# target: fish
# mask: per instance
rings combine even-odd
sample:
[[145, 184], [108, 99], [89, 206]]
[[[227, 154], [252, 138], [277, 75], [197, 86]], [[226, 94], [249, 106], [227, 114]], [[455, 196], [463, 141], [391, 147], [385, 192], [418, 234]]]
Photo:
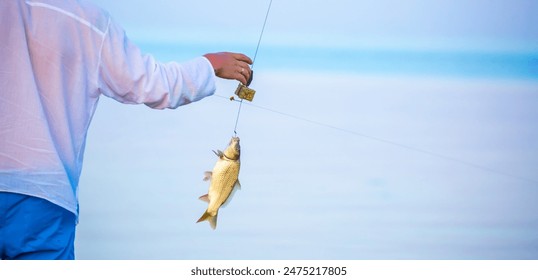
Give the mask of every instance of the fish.
[[227, 147], [223, 152], [219, 150], [213, 152], [217, 155], [218, 159], [212, 171], [206, 171], [204, 174], [204, 181], [210, 181], [209, 189], [207, 194], [200, 196], [200, 200], [207, 202], [208, 206], [206, 210], [197, 222], [208, 221], [212, 229], [216, 229], [218, 213], [220, 208], [227, 205], [230, 201], [235, 191], [241, 188], [241, 186], [238, 178], [240, 169], [240, 141], [239, 137], [232, 137]]

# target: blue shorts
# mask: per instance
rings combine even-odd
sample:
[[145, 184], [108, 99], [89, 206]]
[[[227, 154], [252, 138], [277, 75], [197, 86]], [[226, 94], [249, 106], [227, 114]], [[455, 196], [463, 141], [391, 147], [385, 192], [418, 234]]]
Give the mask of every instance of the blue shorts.
[[0, 192], [0, 259], [10, 259], [14, 260], [19, 259], [40, 260], [61, 259], [65, 260], [74, 259], [74, 242], [76, 222], [76, 216], [72, 213], [46, 200], [30, 196], [5, 192]]

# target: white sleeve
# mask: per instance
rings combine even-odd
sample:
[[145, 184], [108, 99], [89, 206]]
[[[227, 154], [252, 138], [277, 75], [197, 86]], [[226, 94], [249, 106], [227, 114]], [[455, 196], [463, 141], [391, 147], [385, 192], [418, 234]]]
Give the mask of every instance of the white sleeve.
[[138, 47], [129, 41], [121, 27], [111, 22], [108, 27], [101, 51], [98, 72], [99, 86], [101, 93], [122, 103], [137, 104], [143, 104], [156, 109], [173, 108], [196, 101], [211, 95], [215, 92], [215, 75], [214, 70], [209, 61], [202, 56], [181, 64], [176, 62], [162, 63], [158, 62], [150, 55], [142, 54]]

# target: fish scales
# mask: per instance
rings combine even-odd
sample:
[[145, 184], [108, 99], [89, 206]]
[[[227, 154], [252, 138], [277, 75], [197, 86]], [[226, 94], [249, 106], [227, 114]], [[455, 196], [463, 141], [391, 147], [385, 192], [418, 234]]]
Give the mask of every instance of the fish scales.
[[210, 180], [210, 186], [207, 194], [200, 197], [201, 200], [208, 202], [208, 206], [206, 211], [197, 222], [208, 221], [213, 229], [216, 228], [218, 213], [221, 206], [225, 205], [229, 202], [234, 191], [240, 188], [240, 184], [238, 178], [240, 167], [240, 146], [238, 137], [232, 137], [232, 138], [228, 146], [224, 152], [218, 150], [214, 153], [219, 157], [212, 171], [205, 173], [204, 180]]

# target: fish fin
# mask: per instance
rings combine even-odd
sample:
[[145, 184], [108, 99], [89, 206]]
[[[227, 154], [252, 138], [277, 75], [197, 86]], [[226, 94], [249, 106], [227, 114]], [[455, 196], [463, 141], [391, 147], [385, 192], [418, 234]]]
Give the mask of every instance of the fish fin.
[[203, 181], [206, 181], [211, 180], [212, 176], [212, 171], [206, 171], [205, 173], [204, 171], [204, 176]]
[[215, 151], [213, 150], [214, 153], [220, 158], [222, 158], [224, 155], [224, 153], [220, 150]]
[[200, 218], [197, 222], [198, 223], [203, 221], [207, 221], [209, 222], [212, 229], [216, 229], [217, 221], [218, 212], [215, 216], [212, 216], [206, 211]]
[[206, 194], [201, 196], [200, 195], [199, 199], [205, 202], [209, 203], [210, 201], [209, 196], [208, 198], [208, 194]]
[[214, 216], [212, 216], [209, 218], [209, 222], [212, 229], [215, 230], [217, 225], [217, 221], [218, 213]]
[[236, 191], [239, 190], [240, 190], [240, 185], [239, 180], [237, 180], [229, 196], [225, 202], [220, 206], [222, 207], [226, 207], [230, 202], [235, 194]]

